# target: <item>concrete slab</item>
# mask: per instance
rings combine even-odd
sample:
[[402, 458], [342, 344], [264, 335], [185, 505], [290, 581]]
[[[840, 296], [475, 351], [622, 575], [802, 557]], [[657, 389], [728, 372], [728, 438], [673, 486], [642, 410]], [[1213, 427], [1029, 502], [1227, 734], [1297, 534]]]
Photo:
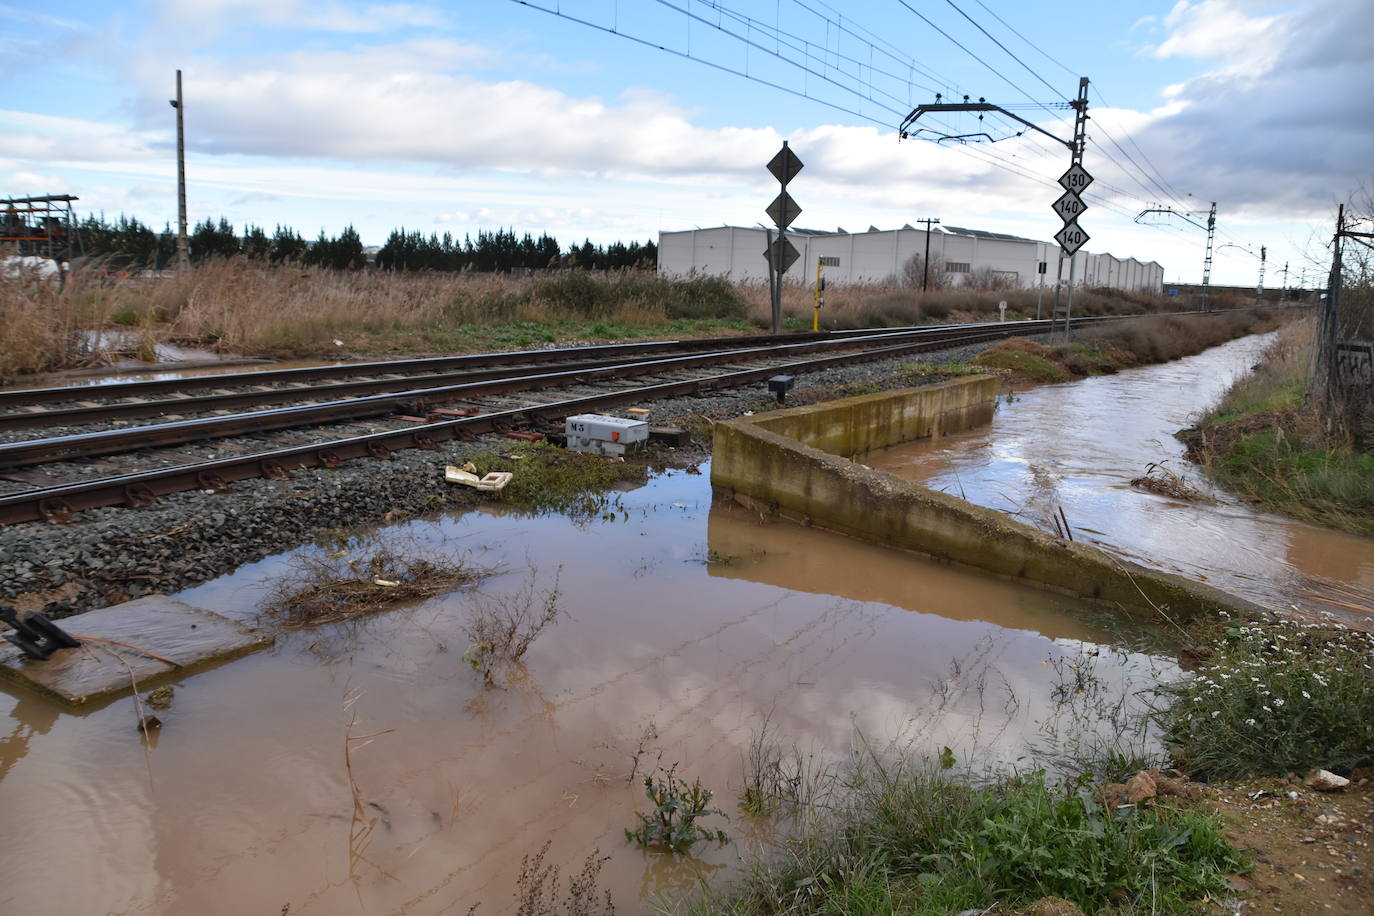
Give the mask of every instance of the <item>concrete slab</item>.
[[270, 645], [275, 639], [268, 633], [257, 631], [213, 612], [161, 596], [151, 596], [57, 621], [71, 635], [128, 644], [179, 663], [173, 666], [133, 650], [90, 640], [83, 647], [57, 650], [47, 662], [30, 659], [6, 641], [0, 641], [0, 674], [28, 687], [72, 705], [113, 698], [132, 692], [131, 671], [140, 692], [167, 680], [185, 676], [190, 670], [225, 661]]

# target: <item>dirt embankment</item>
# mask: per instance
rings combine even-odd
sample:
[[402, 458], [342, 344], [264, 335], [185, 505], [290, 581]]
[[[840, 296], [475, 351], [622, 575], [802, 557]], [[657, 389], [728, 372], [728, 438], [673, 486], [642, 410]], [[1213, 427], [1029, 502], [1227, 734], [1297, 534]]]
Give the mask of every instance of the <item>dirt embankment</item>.
[[1203, 801], [1221, 815], [1229, 841], [1253, 860], [1253, 870], [1246, 876], [1231, 879], [1234, 889], [1246, 895], [1255, 910], [1294, 914], [1342, 913], [1367, 914], [1374, 894], [1374, 782], [1367, 771], [1358, 770], [1346, 791], [1326, 793], [1310, 790], [1297, 779], [1250, 781], [1203, 788]]
[[1316, 322], [1305, 320], [1286, 327], [1252, 371], [1233, 385], [1218, 404], [1193, 427], [1177, 433], [1187, 446], [1186, 457], [1200, 464], [1209, 475], [1240, 496], [1287, 515], [1357, 534], [1374, 535], [1374, 440], [1355, 431], [1335, 431], [1321, 420], [1320, 400], [1309, 396], [1309, 377]]
[[1017, 337], [998, 343], [975, 359], [975, 364], [983, 367], [1010, 371], [1015, 381], [1035, 383], [1060, 382], [1092, 375], [1109, 374], [1125, 368], [1165, 362], [1194, 354], [1241, 336], [1272, 330], [1283, 322], [1284, 317], [1266, 310], [1259, 310], [1190, 317], [1159, 315], [1129, 320], [1109, 327], [1091, 327], [1076, 335], [1073, 341], [1048, 345]]

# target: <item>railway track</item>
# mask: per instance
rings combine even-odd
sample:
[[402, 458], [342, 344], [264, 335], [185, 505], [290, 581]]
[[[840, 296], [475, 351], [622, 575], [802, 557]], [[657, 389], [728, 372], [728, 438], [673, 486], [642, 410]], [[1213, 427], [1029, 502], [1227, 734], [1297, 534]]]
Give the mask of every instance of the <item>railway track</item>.
[[[164, 494], [191, 489], [218, 490], [252, 477], [284, 478], [297, 468], [332, 467], [362, 457], [385, 459], [398, 448], [436, 449], [442, 442], [523, 427], [546, 430], [563, 417], [714, 389], [754, 384], [776, 374], [802, 374], [853, 363], [976, 344], [1048, 329], [1049, 321], [890, 329], [870, 331], [659, 342], [327, 366], [86, 387], [0, 391], [0, 450], [0, 519], [0, 524], [69, 519], [82, 510], [110, 505], [147, 506]], [[11, 438], [35, 425], [56, 433], [36, 438]], [[127, 427], [127, 421], [160, 416], [165, 422]], [[286, 402], [285, 406], [235, 412], [231, 408]], [[82, 430], [88, 424], [109, 424], [115, 428]], [[1115, 319], [1081, 319], [1092, 324]]]

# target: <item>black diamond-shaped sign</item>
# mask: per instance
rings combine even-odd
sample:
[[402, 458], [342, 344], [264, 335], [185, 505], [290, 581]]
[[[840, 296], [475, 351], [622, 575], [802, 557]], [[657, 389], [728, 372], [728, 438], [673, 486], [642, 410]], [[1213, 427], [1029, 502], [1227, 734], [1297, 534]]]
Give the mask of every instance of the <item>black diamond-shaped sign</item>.
[[799, 257], [799, 251], [784, 237], [780, 237], [772, 243], [771, 248], [765, 248], [764, 255], [766, 259], [772, 257], [776, 270], [780, 273], [785, 273]]
[[767, 168], [782, 185], [787, 185], [803, 167], [803, 162], [792, 152], [785, 142], [783, 147], [768, 164]]
[[1079, 227], [1076, 220], [1068, 223], [1054, 236], [1055, 241], [1060, 245], [1066, 255], [1073, 256], [1091, 237]]
[[784, 189], [766, 209], [766, 213], [780, 229], [786, 230], [802, 211], [795, 201]]
[[1052, 206], [1053, 210], [1066, 224], [1075, 220], [1088, 208], [1079, 195], [1072, 191], [1066, 191]]
[[1083, 192], [1095, 179], [1079, 164], [1075, 164], [1059, 178], [1059, 183], [1065, 190], [1077, 193]]

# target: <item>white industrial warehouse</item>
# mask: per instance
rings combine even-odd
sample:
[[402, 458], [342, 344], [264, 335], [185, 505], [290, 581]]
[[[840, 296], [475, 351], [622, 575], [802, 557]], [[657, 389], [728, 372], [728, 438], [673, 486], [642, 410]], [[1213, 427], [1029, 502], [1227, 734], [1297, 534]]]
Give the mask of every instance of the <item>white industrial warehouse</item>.
[[[819, 261], [829, 284], [886, 284], [900, 281], [907, 260], [926, 253], [927, 232], [908, 225], [896, 230], [856, 232], [789, 229], [787, 237], [801, 255], [785, 276], [793, 282], [811, 282]], [[1010, 288], [1054, 284], [1059, 252], [1057, 244], [996, 233], [948, 226], [936, 227], [928, 235], [931, 269], [943, 271], [952, 285], [962, 285], [975, 273], [987, 271]], [[766, 282], [768, 274], [764, 252], [767, 246], [765, 228], [723, 227], [659, 233], [658, 269], [661, 276], [706, 275], [725, 276], [736, 282]], [[1151, 292], [1162, 290], [1164, 270], [1161, 264], [1079, 251], [1075, 256], [1074, 285]], [[1069, 282], [1070, 263], [1064, 259], [1063, 280]]]

